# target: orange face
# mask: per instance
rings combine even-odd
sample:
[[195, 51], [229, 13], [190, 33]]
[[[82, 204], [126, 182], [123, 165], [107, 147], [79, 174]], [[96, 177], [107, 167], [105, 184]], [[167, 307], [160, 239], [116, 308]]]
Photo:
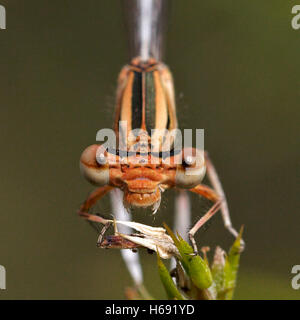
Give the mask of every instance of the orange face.
[[[180, 151], [176, 154], [165, 157], [160, 156], [156, 157], [152, 155], [139, 155], [123, 157], [109, 152], [102, 146], [96, 145], [92, 145], [83, 152], [80, 163], [82, 173], [90, 182], [99, 186], [103, 186], [108, 185], [119, 188], [124, 191], [124, 203], [126, 207], [152, 207], [154, 212], [158, 209], [161, 199], [161, 194], [166, 188], [178, 187], [188, 189], [200, 184], [205, 174], [205, 166], [203, 153], [195, 149], [191, 148]], [[193, 163], [187, 163], [185, 154], [190, 154], [194, 159]]]

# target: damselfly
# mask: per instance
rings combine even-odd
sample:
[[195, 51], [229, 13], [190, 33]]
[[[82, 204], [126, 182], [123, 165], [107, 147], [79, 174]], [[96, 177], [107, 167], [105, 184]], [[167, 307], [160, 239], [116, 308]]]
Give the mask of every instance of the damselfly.
[[[201, 218], [189, 232], [190, 239], [197, 253], [197, 249], [194, 239], [194, 235], [198, 229], [220, 209], [222, 213], [225, 226], [233, 235], [237, 236], [236, 230], [232, 227], [225, 195], [215, 169], [207, 154], [194, 148], [185, 148], [177, 151], [174, 147], [174, 137], [171, 133], [177, 128], [177, 121], [173, 81], [171, 73], [166, 65], [156, 59], [149, 52], [132, 59], [130, 63], [121, 70], [118, 81], [115, 115], [114, 128], [118, 141], [115, 149], [108, 149], [104, 146], [95, 144], [87, 148], [82, 154], [80, 161], [81, 170], [86, 179], [99, 187], [89, 196], [80, 209], [79, 214], [89, 220], [93, 221], [97, 220], [95, 216], [90, 215], [88, 211], [98, 200], [114, 188], [119, 188], [124, 192], [124, 207], [151, 207], [154, 213], [159, 207], [162, 195], [166, 189], [184, 189], [198, 194], [210, 200], [214, 203], [210, 210]], [[201, 184], [206, 172], [214, 188]], [[164, 136], [155, 133], [164, 131]], [[126, 129], [122, 129], [121, 123], [126, 125]], [[189, 174], [189, 169], [193, 170], [193, 174]], [[143, 53], [143, 46], [138, 52]], [[139, 134], [132, 135], [133, 130]]]

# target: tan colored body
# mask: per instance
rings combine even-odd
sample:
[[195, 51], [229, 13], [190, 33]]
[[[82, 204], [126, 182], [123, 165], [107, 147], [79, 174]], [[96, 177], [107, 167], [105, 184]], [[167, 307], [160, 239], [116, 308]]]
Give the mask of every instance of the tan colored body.
[[[221, 209], [226, 228], [236, 236], [237, 232], [232, 228], [225, 196], [215, 170], [205, 151], [192, 148], [186, 148], [174, 153], [169, 151], [173, 149], [174, 137], [171, 133], [177, 126], [177, 122], [173, 81], [171, 73], [165, 65], [152, 59], [144, 63], [138, 58], [134, 58], [132, 62], [121, 70], [118, 81], [117, 96], [114, 129], [118, 138], [117, 143], [117, 148], [113, 154], [103, 146], [93, 145], [87, 148], [82, 154], [80, 161], [81, 172], [92, 183], [99, 186], [88, 198], [80, 209], [79, 214], [89, 220], [96, 221], [98, 220], [87, 212], [101, 197], [114, 188], [120, 188], [124, 193], [124, 207], [152, 207], [153, 212], [156, 212], [160, 204], [162, 192], [166, 189], [171, 188], [186, 189], [201, 195], [214, 202], [213, 207], [201, 218], [190, 232], [190, 236], [196, 252], [196, 245], [193, 238], [194, 233], [216, 212]], [[201, 184], [205, 174], [206, 170], [215, 190]], [[119, 132], [119, 126], [120, 122], [125, 122], [127, 126], [126, 132]], [[187, 154], [200, 161], [189, 162], [185, 159]], [[167, 151], [171, 154], [167, 157], [163, 157], [162, 154]], [[187, 169], [194, 170], [194, 174], [187, 174]], [[132, 135], [134, 129], [142, 134]], [[159, 131], [164, 130], [164, 134], [160, 136]], [[120, 156], [121, 152], [125, 152], [126, 156]], [[96, 161], [100, 157], [101, 161]], [[131, 155], [132, 150], [135, 154]]]
[[[124, 67], [120, 73], [118, 83], [114, 130], [119, 138], [117, 142], [117, 149], [123, 149], [126, 144], [126, 151], [136, 151], [135, 156], [126, 156], [126, 161], [122, 161], [121, 157], [117, 154], [111, 154], [106, 150], [99, 151], [102, 146], [94, 145], [87, 148], [82, 155], [80, 162], [82, 171], [86, 178], [93, 183], [99, 185], [106, 185], [124, 190], [124, 204], [128, 207], [132, 206], [145, 207], [153, 206], [154, 212], [158, 209], [161, 198], [161, 192], [168, 188], [175, 187], [177, 182], [189, 189], [199, 184], [205, 175], [205, 164], [203, 160], [197, 175], [185, 176], [185, 166], [176, 164], [182, 162], [186, 149], [175, 155], [170, 155], [167, 160], [159, 156], [159, 152], [168, 151], [173, 147], [174, 138], [170, 133], [177, 128], [177, 123], [173, 82], [169, 69], [163, 64], [152, 59], [143, 64], [139, 59], [134, 59], [131, 64]], [[99, 164], [96, 159], [97, 152], [102, 152], [103, 158], [106, 159], [105, 164]], [[127, 126], [126, 132], [119, 132], [119, 125], [120, 121], [126, 122]], [[140, 130], [141, 134], [137, 136], [130, 134], [133, 129]], [[195, 156], [201, 152], [195, 149], [190, 149], [191, 154]], [[156, 150], [156, 153], [151, 153], [150, 150]], [[164, 135], [158, 134], [164, 130]]]

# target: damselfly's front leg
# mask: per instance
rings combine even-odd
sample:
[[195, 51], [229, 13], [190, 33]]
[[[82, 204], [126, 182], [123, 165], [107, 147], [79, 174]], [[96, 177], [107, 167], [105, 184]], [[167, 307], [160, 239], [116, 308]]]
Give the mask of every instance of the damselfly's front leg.
[[[208, 177], [214, 189], [204, 185], [199, 185], [194, 188], [190, 189], [190, 191], [198, 194], [215, 203], [206, 214], [197, 221], [197, 222], [189, 232], [189, 236], [194, 248], [195, 254], [198, 254], [196, 243], [194, 239], [194, 235], [220, 208], [225, 228], [235, 237], [237, 237], [238, 233], [232, 226], [228, 207], [224, 191], [221, 184], [215, 169], [206, 152], [205, 154], [205, 160]], [[241, 250], [243, 250], [245, 246], [244, 240], [241, 240]]]
[[110, 186], [103, 186], [105, 187], [100, 187], [93, 191], [86, 200], [81, 206], [78, 212], [79, 216], [89, 221], [93, 222], [97, 222], [101, 223], [105, 225], [106, 224], [106, 220], [100, 217], [100, 216], [89, 214], [89, 209], [95, 205], [97, 201], [114, 188]]
[[195, 233], [217, 212], [220, 208], [222, 200], [219, 197], [214, 190], [204, 185], [199, 185], [194, 188], [190, 189], [190, 191], [198, 194], [216, 203], [214, 203], [214, 204], [206, 214], [199, 219], [189, 232], [189, 237], [194, 249], [194, 253], [198, 255], [198, 251], [196, 243], [194, 237]]

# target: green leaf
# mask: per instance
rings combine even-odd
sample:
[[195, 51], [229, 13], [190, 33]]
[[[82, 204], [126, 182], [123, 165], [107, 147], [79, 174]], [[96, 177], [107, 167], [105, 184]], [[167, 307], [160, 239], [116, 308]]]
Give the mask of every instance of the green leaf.
[[157, 254], [157, 259], [159, 275], [168, 297], [168, 299], [184, 300], [183, 296], [180, 293], [173, 281], [169, 273], [169, 272], [161, 260], [161, 259], [158, 253]]
[[223, 297], [220, 297], [226, 300], [231, 300], [233, 296], [236, 285], [237, 276], [241, 251], [241, 241], [243, 230], [243, 225], [240, 230], [240, 232], [229, 251], [228, 255], [225, 260], [224, 273], [224, 290]]
[[192, 281], [198, 289], [206, 289], [210, 287], [212, 283], [212, 275], [208, 265], [207, 264], [199, 255], [191, 257], [189, 268], [189, 275]]
[[215, 296], [217, 297], [220, 292], [224, 293], [224, 277], [225, 257], [225, 252], [218, 246], [215, 251], [213, 262], [211, 269], [213, 280], [213, 286], [212, 290], [213, 290]]
[[180, 254], [179, 259], [183, 266], [186, 272], [191, 279], [195, 286], [200, 289], [205, 289], [211, 286], [212, 282], [212, 275], [210, 271], [209, 267], [205, 260], [204, 260], [198, 255], [193, 255], [194, 253], [193, 248], [185, 241], [178, 235], [178, 239], [166, 224], [164, 226], [174, 242]]

